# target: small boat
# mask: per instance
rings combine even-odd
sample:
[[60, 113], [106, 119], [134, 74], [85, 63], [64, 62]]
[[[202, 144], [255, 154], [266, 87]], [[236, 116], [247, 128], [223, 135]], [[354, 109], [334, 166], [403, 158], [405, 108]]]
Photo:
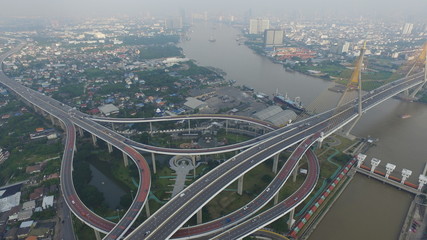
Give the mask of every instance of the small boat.
[[402, 119], [406, 119], [411, 117], [411, 115], [409, 114], [404, 114], [399, 117]]
[[211, 35], [208, 41], [214, 43], [212, 42], [216, 42], [216, 39], [212, 36], [214, 35]]

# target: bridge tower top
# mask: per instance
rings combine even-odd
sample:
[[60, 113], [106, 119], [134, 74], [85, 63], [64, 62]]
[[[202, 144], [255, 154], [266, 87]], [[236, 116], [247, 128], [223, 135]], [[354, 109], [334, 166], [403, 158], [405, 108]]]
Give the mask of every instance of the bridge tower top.
[[423, 46], [420, 55], [416, 58], [414, 63], [406, 75], [407, 78], [412, 72], [418, 64], [427, 65], [426, 57], [427, 53], [427, 41]]
[[427, 41], [423, 46], [422, 51], [419, 57], [419, 59], [421, 62], [425, 62], [426, 61], [427, 51]]
[[354, 70], [347, 84], [347, 86], [344, 92], [339, 100], [337, 104], [337, 109], [341, 106], [349, 102], [354, 100], [355, 96], [350, 93], [354, 90], [358, 91], [359, 104], [358, 109], [359, 110], [359, 114], [361, 114], [362, 110], [361, 98], [362, 96], [361, 89], [362, 91], [361, 75], [361, 71], [363, 66], [363, 62], [364, 56], [366, 49], [366, 42], [365, 40], [362, 47], [361, 47], [359, 56], [357, 60], [356, 61]]
[[365, 40], [362, 47], [361, 47], [359, 56], [356, 62], [356, 64], [353, 72], [347, 87], [353, 88], [360, 88], [361, 86], [360, 82], [361, 78], [361, 70], [363, 66], [363, 59], [366, 49], [366, 42]]

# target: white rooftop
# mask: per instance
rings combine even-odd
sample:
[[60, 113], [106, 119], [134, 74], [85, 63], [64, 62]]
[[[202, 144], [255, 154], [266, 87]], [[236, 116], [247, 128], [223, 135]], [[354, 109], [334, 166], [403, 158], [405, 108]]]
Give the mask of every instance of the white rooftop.
[[51, 196], [47, 196], [43, 197], [42, 208], [45, 209], [46, 209], [53, 206], [54, 197], [52, 194]]
[[20, 228], [32, 227], [31, 226], [33, 225], [34, 221], [32, 220], [28, 221], [25, 221], [20, 224]]
[[186, 98], [187, 101], [183, 104], [186, 106], [192, 109], [204, 108], [207, 104], [206, 103], [202, 101], [192, 97], [190, 97]]
[[34, 209], [36, 204], [35, 205], [35, 200], [31, 200], [33, 201], [28, 201], [24, 203], [23, 204], [22, 209], [26, 210], [30, 209]]
[[111, 104], [107, 104], [99, 107], [97, 108], [105, 115], [110, 115], [112, 113], [120, 111], [118, 110], [120, 109], [115, 106], [116, 105]]
[[8, 211], [14, 207], [19, 205], [20, 201], [21, 192], [18, 192], [10, 196], [3, 198], [0, 199], [0, 212], [4, 212]]

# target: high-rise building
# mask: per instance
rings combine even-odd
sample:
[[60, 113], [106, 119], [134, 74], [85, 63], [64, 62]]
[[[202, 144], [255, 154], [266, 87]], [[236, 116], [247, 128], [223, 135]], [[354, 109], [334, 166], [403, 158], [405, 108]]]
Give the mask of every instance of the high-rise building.
[[179, 29], [183, 28], [183, 21], [182, 17], [179, 17], [171, 19], [166, 19], [165, 24], [166, 28], [169, 29]]
[[270, 28], [270, 24], [268, 19], [263, 19], [260, 18], [256, 19], [250, 19], [249, 34], [260, 34], [264, 33], [265, 30]]
[[266, 29], [264, 33], [264, 45], [266, 48], [271, 47], [282, 46], [283, 44], [284, 31], [283, 30], [271, 29]]
[[413, 24], [411, 23], [405, 23], [405, 24], [402, 31], [402, 35], [410, 35], [412, 32], [413, 28]]
[[338, 48], [339, 53], [347, 53], [349, 52], [350, 44], [349, 42], [345, 42], [343, 43], [340, 45], [339, 46], [339, 50]]

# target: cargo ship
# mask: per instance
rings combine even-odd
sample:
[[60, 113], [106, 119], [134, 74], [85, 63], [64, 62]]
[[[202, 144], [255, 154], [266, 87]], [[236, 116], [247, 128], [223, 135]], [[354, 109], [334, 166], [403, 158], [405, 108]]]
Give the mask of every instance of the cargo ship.
[[285, 106], [293, 109], [294, 110], [301, 112], [305, 111], [305, 109], [302, 104], [299, 97], [297, 97], [293, 100], [289, 99], [287, 96], [287, 94], [284, 96], [277, 94], [275, 94], [273, 99], [274, 101], [275, 102], [283, 106]]

